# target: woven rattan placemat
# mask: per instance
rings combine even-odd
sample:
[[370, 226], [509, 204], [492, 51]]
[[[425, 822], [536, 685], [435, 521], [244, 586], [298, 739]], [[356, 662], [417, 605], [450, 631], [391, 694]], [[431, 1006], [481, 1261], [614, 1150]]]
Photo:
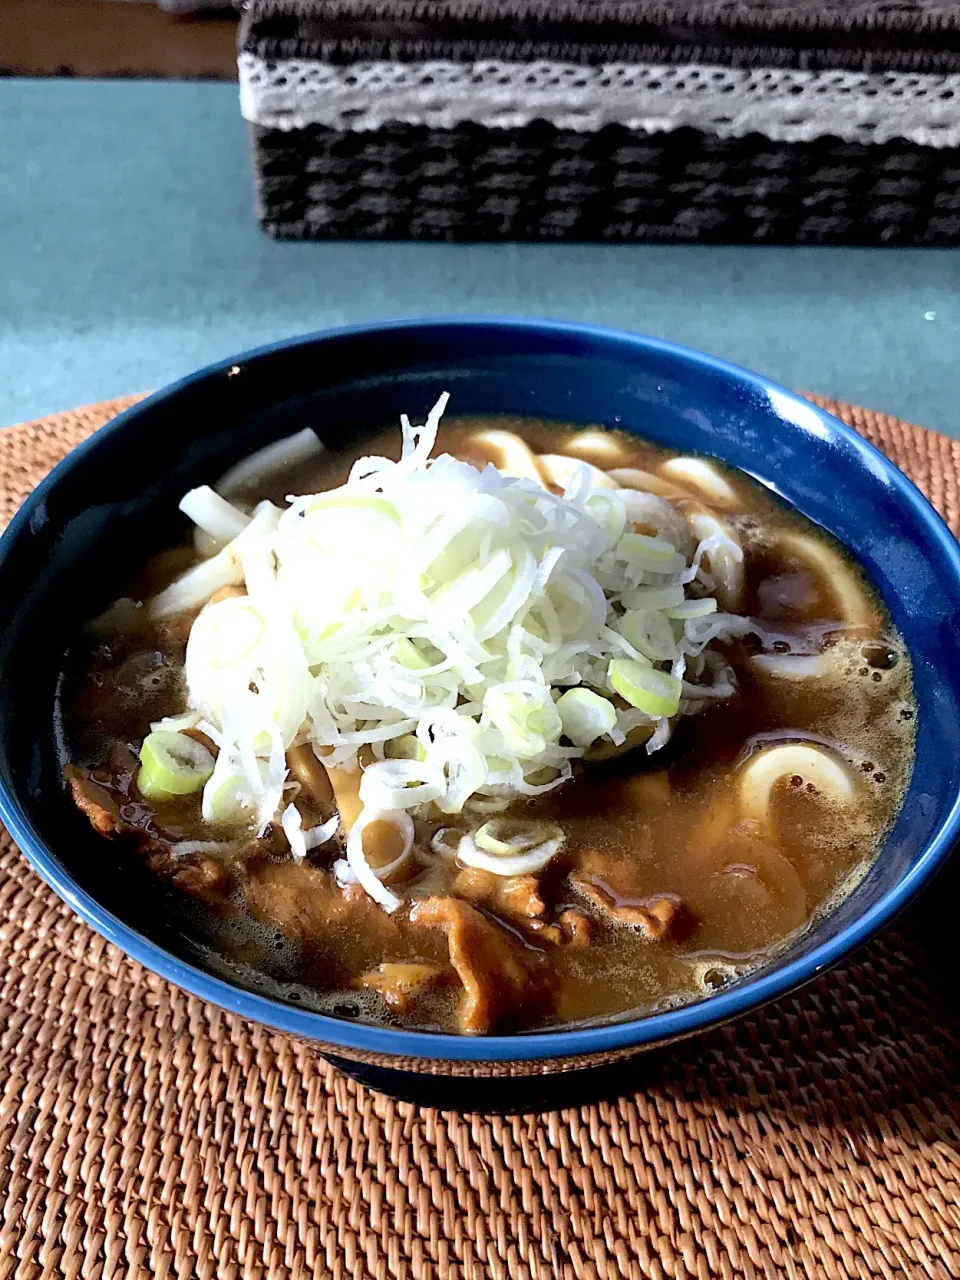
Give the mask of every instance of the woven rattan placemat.
[[[388, 1280], [563, 1280], [903, 1277], [954, 1280], [960, 1275], [960, 1034], [953, 918], [960, 909], [960, 877], [950, 870], [899, 925], [799, 994], [657, 1059], [643, 1090], [617, 1101], [540, 1115], [486, 1117], [428, 1110], [390, 1101], [340, 1076], [303, 1045], [225, 1014], [158, 979], [91, 932], [31, 871], [4, 834], [0, 839], [0, 1279], [154, 1277], [206, 1280], [319, 1277]], [[5, 520], [55, 460], [130, 401], [115, 401], [0, 432], [0, 520]], [[894, 457], [960, 532], [960, 444], [862, 409], [827, 405]]]

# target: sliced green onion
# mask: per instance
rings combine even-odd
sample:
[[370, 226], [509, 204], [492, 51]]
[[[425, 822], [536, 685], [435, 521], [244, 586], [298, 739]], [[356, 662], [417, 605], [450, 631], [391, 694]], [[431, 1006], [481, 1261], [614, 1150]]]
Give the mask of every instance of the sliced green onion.
[[626, 527], [626, 518], [623, 501], [614, 490], [594, 490], [584, 501], [584, 507], [606, 533], [608, 546], [616, 546]]
[[221, 670], [234, 665], [250, 654], [260, 643], [266, 631], [266, 620], [259, 609], [245, 597], [221, 601], [217, 606], [211, 606], [209, 649], [209, 662], [214, 668]]
[[[218, 757], [215, 770], [203, 788], [201, 812], [204, 821], [217, 824], [246, 825], [253, 819], [257, 801], [251, 793], [249, 781], [241, 762], [231, 752], [222, 750]], [[266, 767], [264, 762], [257, 761], [261, 776]]]
[[379, 541], [395, 536], [400, 524], [400, 516], [393, 504], [376, 495], [336, 493], [316, 495], [301, 509], [302, 517], [300, 524], [303, 536], [314, 549], [333, 559], [339, 558], [344, 544], [355, 540], [365, 555], [373, 555]]
[[318, 494], [303, 508], [305, 516], [322, 511], [347, 509], [384, 515], [399, 525], [401, 517], [395, 506], [384, 498], [374, 495], [352, 494], [340, 492]]
[[[368, 805], [354, 823], [347, 841], [347, 864], [367, 893], [389, 913], [394, 912], [401, 904], [401, 899], [383, 883], [381, 877], [385, 878], [400, 866], [412, 849], [414, 837], [414, 824], [408, 814], [395, 810], [381, 810]], [[404, 843], [400, 853], [388, 866], [374, 869], [369, 863], [363, 844], [363, 835], [366, 827], [377, 822], [385, 822], [395, 827]], [[346, 883], [338, 869], [340, 865], [339, 861], [333, 867], [340, 883]]]
[[608, 677], [614, 690], [629, 703], [651, 717], [669, 717], [677, 714], [682, 688], [681, 681], [674, 676], [651, 667], [646, 667], [629, 659], [615, 659], [609, 664]]
[[546, 695], [541, 698], [524, 692], [495, 687], [489, 690], [484, 699], [484, 713], [499, 730], [509, 749], [520, 758], [530, 758], [542, 753], [547, 742], [556, 742], [562, 731], [562, 723], [553, 703]]
[[190, 711], [179, 715], [174, 715], [152, 722], [150, 726], [151, 730], [178, 732], [195, 727], [199, 722], [201, 718], [199, 713], [195, 711]]
[[621, 599], [625, 609], [652, 609], [665, 610], [684, 603], [684, 588], [678, 584], [670, 586], [642, 586], [623, 592]]
[[488, 797], [475, 795], [463, 806], [466, 811], [480, 814], [489, 813], [501, 813], [507, 809], [511, 803], [511, 798], [505, 797]]
[[[337, 603], [336, 611], [343, 614], [348, 614], [356, 609], [362, 603], [362, 593], [359, 588], [354, 587]], [[314, 638], [312, 642], [316, 645], [330, 639], [344, 628], [344, 621], [335, 621], [324, 627]], [[304, 641], [309, 639], [309, 624], [304, 625], [304, 619], [298, 614], [296, 615], [298, 633]]]
[[724, 608], [730, 611], [738, 611], [742, 603], [744, 580], [743, 550], [731, 527], [708, 511], [695, 511], [688, 514], [688, 522], [691, 530], [701, 545], [710, 540], [710, 550], [704, 553], [702, 563], [716, 584], [716, 592]]
[[616, 551], [618, 558], [637, 563], [653, 572], [668, 573], [685, 566], [685, 560], [676, 550], [673, 544], [663, 539], [636, 533], [627, 533], [622, 536], [617, 544]]
[[137, 778], [137, 786], [146, 799], [165, 800], [177, 796], [193, 794], [201, 789], [213, 773], [215, 765], [214, 757], [202, 744], [182, 733], [155, 730], [145, 738], [140, 751], [141, 766]]
[[403, 666], [411, 670], [421, 670], [429, 668], [431, 664], [412, 641], [405, 637], [400, 637], [396, 642], [394, 650], [395, 659]]
[[363, 805], [368, 809], [403, 810], [417, 808], [442, 796], [446, 788], [446, 780], [442, 770], [423, 761], [404, 759], [375, 761], [362, 772], [359, 789], [359, 797]]
[[653, 609], [642, 609], [626, 612], [617, 624], [617, 630], [627, 639], [630, 644], [644, 656], [654, 661], [672, 660], [677, 654], [677, 643], [669, 619], [660, 611]]
[[474, 841], [480, 849], [498, 856], [514, 855], [536, 847], [548, 840], [562, 838], [563, 831], [556, 823], [542, 822], [524, 822], [506, 818], [494, 818], [483, 824], [474, 834]]
[[384, 743], [384, 753], [387, 758], [417, 761], [426, 761], [427, 753], [425, 748], [415, 734], [409, 733], [394, 739], [389, 740]]
[[523, 774], [523, 783], [517, 785], [522, 794], [533, 795], [551, 789], [563, 780], [560, 770], [553, 766], [543, 766]]
[[586, 688], [574, 688], [566, 691], [557, 701], [556, 707], [561, 719], [564, 734], [578, 747], [588, 747], [599, 737], [609, 732], [616, 724], [616, 711], [609, 700]]
[[[584, 760], [591, 762], [603, 762], [621, 757], [650, 741], [654, 730], [653, 722], [645, 721], [627, 732], [623, 742], [618, 744], [608, 738], [597, 741], [584, 755]], [[667, 720], [659, 723], [669, 723]]]
[[662, 611], [665, 616], [672, 619], [684, 620], [706, 616], [717, 611], [717, 601], [713, 598], [706, 598], [702, 599], [689, 599], [675, 606], [664, 608]]
[[458, 858], [461, 863], [504, 877], [535, 874], [542, 870], [563, 846], [564, 836], [561, 828], [554, 823], [512, 824], [506, 819], [495, 819], [483, 825], [477, 832], [463, 836], [458, 847]]

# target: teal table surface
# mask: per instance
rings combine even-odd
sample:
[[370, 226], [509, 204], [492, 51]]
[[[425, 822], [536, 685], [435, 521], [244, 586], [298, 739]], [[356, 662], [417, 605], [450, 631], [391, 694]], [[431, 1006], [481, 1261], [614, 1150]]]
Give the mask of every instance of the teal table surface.
[[403, 315], [481, 312], [521, 313], [620, 326], [680, 341], [756, 369], [786, 384], [864, 404], [960, 437], [960, 250], [553, 244], [274, 243], [254, 224], [249, 151], [235, 86], [219, 83], [0, 79], [0, 422], [8, 423], [161, 384], [235, 351], [325, 326]]

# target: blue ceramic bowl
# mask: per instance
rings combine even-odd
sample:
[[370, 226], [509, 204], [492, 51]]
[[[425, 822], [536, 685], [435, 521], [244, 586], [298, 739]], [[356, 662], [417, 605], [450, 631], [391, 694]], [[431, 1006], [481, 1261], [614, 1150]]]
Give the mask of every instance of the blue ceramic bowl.
[[[960, 551], [947, 529], [915, 487], [877, 451], [847, 427], [789, 392], [751, 373], [681, 347], [621, 332], [527, 320], [456, 318], [388, 323], [307, 336], [209, 367], [128, 410], [72, 453], [32, 494], [0, 541], [0, 815], [33, 866], [86, 921], [148, 968], [227, 1010], [306, 1038], [339, 1058], [419, 1072], [492, 1075], [577, 1069], [691, 1035], [782, 995], [831, 965], [886, 924], [931, 876], [950, 850], [960, 829]], [[63, 649], [71, 628], [115, 598], [137, 563], [183, 536], [176, 505], [184, 490], [215, 477], [250, 451], [312, 423], [331, 441], [427, 411], [443, 389], [451, 391], [453, 414], [529, 414], [565, 422], [613, 424], [675, 449], [715, 455], [743, 469], [841, 540], [865, 567], [910, 648], [919, 710], [916, 767], [902, 812], [872, 871], [846, 901], [775, 963], [724, 992], [669, 1012], [583, 1029], [503, 1037], [470, 1038], [387, 1029], [317, 1014], [253, 988], [214, 959], [178, 906], [178, 899], [92, 834], [63, 794], [56, 757], [55, 693]]]

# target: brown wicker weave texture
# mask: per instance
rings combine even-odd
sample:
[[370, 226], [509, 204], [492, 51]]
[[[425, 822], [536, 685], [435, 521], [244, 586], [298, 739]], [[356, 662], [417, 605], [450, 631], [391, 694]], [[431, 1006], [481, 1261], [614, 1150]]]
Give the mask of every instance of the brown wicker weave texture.
[[[648, 1088], [617, 1102], [535, 1116], [488, 1118], [422, 1110], [372, 1094], [335, 1073], [301, 1044], [228, 1016], [156, 978], [95, 935], [31, 872], [4, 834], [0, 843], [0, 1152], [0, 1277], [195, 1277], [202, 1279], [317, 1277], [476, 1280], [755, 1277], [920, 1277], [947, 1280], [960, 1276], [960, 1117], [956, 1114], [960, 1027], [955, 1006], [957, 961], [936, 947], [938, 906], [929, 901], [855, 957], [795, 997], [676, 1050], [657, 1065]], [[960, 444], [867, 411], [830, 405], [905, 467], [960, 532]], [[0, 518], [5, 518], [56, 459], [124, 405], [114, 401], [0, 433]], [[942, 881], [936, 899], [950, 907]]]

